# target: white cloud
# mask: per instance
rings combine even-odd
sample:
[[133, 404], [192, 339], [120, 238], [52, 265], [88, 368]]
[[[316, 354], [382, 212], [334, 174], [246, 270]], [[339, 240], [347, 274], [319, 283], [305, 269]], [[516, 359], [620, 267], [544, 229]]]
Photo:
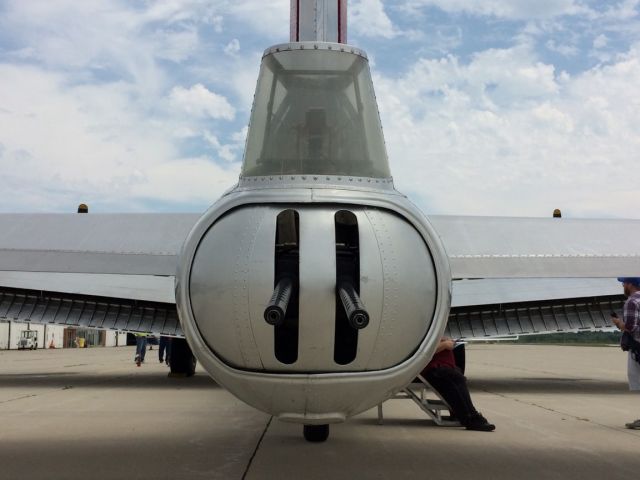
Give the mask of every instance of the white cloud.
[[[402, 61], [415, 61], [405, 72], [378, 76], [375, 83], [397, 186], [430, 212], [546, 215], [557, 206], [569, 214], [610, 214], [639, 216], [630, 205], [637, 202], [638, 185], [628, 173], [639, 150], [638, 49], [620, 56], [621, 45], [640, 33], [635, 22], [639, 0], [612, 0], [607, 7], [590, 0], [403, 0], [399, 2], [355, 0], [350, 4], [352, 33], [386, 39], [391, 48], [372, 51], [382, 69], [399, 62], [388, 57], [402, 51]], [[92, 210], [170, 209], [194, 201], [201, 209], [236, 180], [246, 129], [240, 129], [248, 115], [263, 47], [288, 39], [290, 1], [174, 0], [134, 3], [118, 0], [33, 2], [7, 0], [0, 18], [0, 39], [11, 39], [0, 47], [0, 167], [5, 201], [0, 209], [68, 211], [80, 201], [92, 202]], [[541, 62], [535, 51], [546, 47], [570, 56], [589, 39], [595, 50], [572, 56], [573, 65], [586, 53], [603, 64], [584, 73], [563, 73], [562, 66]], [[429, 5], [450, 13], [443, 25], [414, 32], [401, 30], [408, 22], [396, 15], [402, 7], [424, 14]], [[472, 20], [482, 35], [497, 25], [496, 36], [517, 46], [477, 51], [462, 13], [490, 18]], [[469, 53], [463, 57], [446, 54], [457, 46]], [[575, 23], [562, 16], [580, 16]], [[485, 34], [482, 41], [498, 45]]]
[[203, 137], [217, 153], [218, 157], [228, 163], [237, 162], [240, 154], [244, 146], [244, 139], [246, 134], [243, 135], [244, 129], [243, 131], [235, 133], [232, 137], [233, 142], [229, 144], [222, 143], [214, 133], [208, 131], [204, 132]]
[[[238, 143], [238, 126], [228, 122], [221, 126], [211, 120], [234, 120], [237, 107], [231, 103], [239, 97], [242, 110], [249, 107], [259, 63], [252, 52], [249, 58], [219, 56], [212, 62], [212, 46], [220, 43], [215, 37], [227, 24], [227, 15], [233, 16], [240, 25], [263, 24], [269, 18], [288, 29], [288, 12], [270, 8], [259, 16], [256, 2], [250, 18], [240, 18], [245, 5], [227, 0], [164, 0], [136, 5], [120, 0], [102, 0], [43, 2], [5, 1], [0, 22], [0, 40], [12, 39], [0, 45], [0, 166], [3, 173], [4, 210], [66, 210], [80, 200], [91, 201], [101, 211], [146, 209], [154, 202], [212, 202], [237, 176], [243, 142]], [[238, 51], [239, 40], [230, 42], [228, 52]], [[186, 176], [202, 187], [189, 188]], [[184, 178], [181, 186], [169, 179]], [[252, 68], [235, 68], [250, 63]], [[251, 28], [245, 28], [243, 34], [251, 34]], [[217, 74], [208, 76], [207, 67]], [[236, 99], [226, 96], [238, 92]]]
[[0, 65], [0, 169], [3, 179], [4, 210], [51, 211], [69, 211], [70, 207], [82, 201], [90, 202], [100, 211], [148, 209], [146, 199], [181, 202], [198, 201], [209, 203], [229, 187], [240, 169], [235, 158], [224, 158], [225, 167], [218, 166], [213, 161], [230, 149], [237, 154], [237, 147], [223, 147], [208, 159], [182, 159], [174, 139], [180, 136], [199, 135], [173, 117], [152, 117], [135, 99], [135, 88], [123, 83], [97, 86], [68, 86], [64, 76], [32, 67]]
[[290, 0], [269, 0], [269, 3], [262, 0], [228, 0], [225, 10], [237, 20], [249, 26], [256, 32], [281, 43], [289, 39], [290, 29]]
[[179, 31], [175, 31], [160, 29], [154, 35], [155, 40], [154, 43], [159, 47], [156, 53], [157, 57], [169, 60], [178, 63], [182, 62], [188, 59], [197, 48], [198, 44], [198, 35], [196, 27], [190, 27]]
[[233, 39], [225, 46], [224, 50], [225, 54], [232, 56], [237, 55], [240, 50], [240, 43], [238, 39]]
[[[169, 58], [177, 56], [184, 58], [192, 52], [197, 44], [194, 27], [197, 23], [206, 22], [211, 15], [205, 2], [193, 0], [156, 2], [147, 9], [135, 9], [123, 2], [102, 0], [78, 2], [66, 0], [56, 2], [30, 2], [14, 1], [9, 3], [0, 20], [0, 26], [16, 38], [28, 40], [39, 60], [51, 65], [77, 67], [92, 63], [103, 63], [107, 60], [110, 64], [127, 67], [133, 58], [138, 61], [143, 57]], [[162, 55], [169, 49], [169, 57]]]
[[550, 18], [562, 15], [586, 14], [592, 11], [575, 0], [485, 0], [481, 1], [475, 0], [404, 0], [404, 8], [409, 11], [414, 11], [426, 6], [437, 7], [445, 12], [456, 13], [466, 13], [476, 15], [488, 15], [501, 18], [517, 19]]
[[[408, 71], [399, 88], [403, 91], [420, 99], [422, 94], [426, 94], [429, 102], [440, 102], [439, 98], [443, 97], [459, 106], [482, 107], [490, 110], [517, 101], [519, 103], [556, 93], [559, 88], [555, 76], [554, 67], [537, 61], [532, 56], [529, 46], [519, 46], [509, 49], [491, 49], [474, 54], [472, 61], [467, 65], [461, 65], [455, 56], [449, 56], [434, 60], [428, 59], [419, 59]], [[410, 100], [407, 105], [414, 105]]]
[[349, 28], [358, 35], [366, 37], [373, 37], [392, 38], [398, 34], [392, 22], [384, 10], [383, 4], [381, 0], [355, 0], [350, 3], [348, 8], [349, 18]]
[[607, 46], [608, 40], [607, 36], [603, 34], [600, 34], [594, 39], [593, 44], [593, 48], [597, 49], [601, 49]]
[[555, 40], [551, 39], [546, 42], [546, 47], [550, 50], [560, 54], [568, 57], [575, 56], [580, 52], [577, 46], [565, 43], [558, 44]]
[[603, 17], [608, 20], [615, 20], [619, 21], [632, 19], [638, 16], [638, 8], [640, 5], [640, 0], [623, 0], [615, 5], [607, 7], [604, 12]]
[[198, 118], [207, 118], [232, 120], [235, 115], [235, 109], [224, 96], [215, 93], [210, 91], [201, 84], [197, 84], [188, 89], [179, 86], [172, 89], [169, 96], [169, 100], [172, 106]]
[[237, 163], [226, 168], [216, 164], [209, 159], [201, 157], [196, 158], [179, 159], [174, 161], [159, 163], [149, 168], [138, 182], [133, 187], [131, 193], [134, 198], [158, 199], [158, 192], [163, 192], [162, 199], [169, 202], [199, 204], [209, 205], [214, 203], [220, 196], [224, 192], [238, 180], [239, 169]]
[[5, 183], [4, 192], [23, 208], [47, 209], [53, 207], [73, 191], [79, 196], [106, 194], [110, 189], [115, 196], [135, 180], [131, 172], [135, 168], [143, 170], [157, 159], [169, 159], [176, 151], [166, 139], [163, 128], [154, 128], [151, 122], [140, 116], [130, 102], [131, 88], [123, 84], [100, 88], [90, 87], [67, 87], [62, 76], [34, 68], [0, 65], [0, 103], [5, 109], [0, 115], [0, 142], [6, 147], [0, 163]]
[[426, 212], [513, 215], [548, 215], [558, 206], [571, 216], [605, 215], [637, 217], [638, 182], [634, 175], [640, 144], [640, 93], [635, 86], [640, 82], [640, 50], [634, 48], [611, 65], [597, 67], [572, 77], [538, 61], [533, 53], [522, 47], [485, 51], [464, 64], [454, 57], [419, 61], [406, 73], [396, 78], [377, 76], [376, 85], [396, 187], [413, 197]]
[[250, 111], [253, 101], [260, 64], [262, 52], [254, 52], [253, 54], [239, 55], [234, 58], [234, 62], [230, 67], [228, 71], [221, 71], [215, 67], [211, 69], [214, 77], [218, 79], [219, 83], [225, 85], [234, 92], [238, 99], [238, 111], [248, 112]]

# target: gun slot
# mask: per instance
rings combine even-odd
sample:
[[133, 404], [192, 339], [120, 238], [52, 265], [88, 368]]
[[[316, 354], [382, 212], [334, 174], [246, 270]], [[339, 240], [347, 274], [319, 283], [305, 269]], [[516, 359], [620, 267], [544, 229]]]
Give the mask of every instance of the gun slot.
[[[350, 308], [361, 305], [359, 298], [360, 281], [359, 260], [359, 234], [357, 218], [353, 212], [342, 210], [335, 213], [336, 257], [336, 284], [335, 307], [335, 328], [334, 361], [340, 365], [345, 365], [354, 361], [357, 355], [358, 337], [358, 329], [364, 327], [354, 328], [353, 324], [363, 324], [362, 312]], [[368, 323], [368, 315], [366, 315], [366, 323]], [[349, 310], [346, 305], [351, 305]]]
[[274, 326], [274, 350], [276, 358], [283, 364], [294, 364], [298, 357], [299, 326], [299, 215], [297, 211], [289, 209], [283, 211], [277, 216], [274, 264], [274, 291], [264, 314], [265, 321]]

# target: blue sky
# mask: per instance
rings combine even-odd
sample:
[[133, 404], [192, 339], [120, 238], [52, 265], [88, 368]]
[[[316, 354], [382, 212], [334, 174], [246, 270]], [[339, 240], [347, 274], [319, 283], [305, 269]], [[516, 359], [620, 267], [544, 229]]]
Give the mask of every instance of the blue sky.
[[[640, 135], [640, 0], [396, 0], [353, 0], [349, 2], [349, 42], [365, 49], [369, 55], [396, 187], [427, 213], [490, 215], [547, 216], [558, 206], [570, 217], [638, 217]], [[261, 52], [270, 45], [288, 41], [289, 1], [191, 0], [139, 1], [96, 0], [0, 1], [0, 164], [3, 194], [0, 212], [72, 212], [80, 201], [89, 203], [93, 212], [136, 211], [203, 211], [237, 180]]]

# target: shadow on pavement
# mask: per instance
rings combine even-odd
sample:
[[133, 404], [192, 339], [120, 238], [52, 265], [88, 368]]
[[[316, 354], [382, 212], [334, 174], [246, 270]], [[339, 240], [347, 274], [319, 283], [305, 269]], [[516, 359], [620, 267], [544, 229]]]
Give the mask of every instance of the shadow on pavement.
[[628, 394], [628, 382], [620, 381], [596, 380], [592, 379], [576, 378], [511, 378], [509, 379], [470, 379], [468, 382], [470, 390], [480, 390], [495, 393], [529, 393], [552, 394], [574, 394], [578, 395], [587, 393], [611, 395], [617, 395]]
[[200, 374], [187, 378], [169, 378], [165, 372], [135, 372], [128, 374], [94, 374], [67, 372], [51, 372], [53, 373], [39, 374], [30, 373], [22, 374], [0, 374], [0, 389], [5, 388], [69, 388], [86, 386], [93, 388], [109, 388], [120, 387], [143, 388], [160, 388], [165, 389], [174, 387], [182, 389], [194, 389], [219, 388], [215, 381], [205, 374]]

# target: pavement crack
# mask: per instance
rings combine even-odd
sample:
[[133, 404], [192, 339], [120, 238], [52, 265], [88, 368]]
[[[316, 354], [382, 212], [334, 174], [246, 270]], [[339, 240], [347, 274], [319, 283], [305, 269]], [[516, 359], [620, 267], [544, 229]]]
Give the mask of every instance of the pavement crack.
[[0, 404], [5, 404], [11, 402], [38, 396], [35, 394], [28, 394], [30, 395], [25, 395], [18, 397], [2, 401], [0, 401]]
[[621, 433], [624, 433], [632, 436], [638, 439], [638, 435], [634, 434], [632, 430], [627, 429], [623, 429], [600, 423], [589, 418], [582, 417], [541, 405], [537, 403], [524, 400], [504, 394], [487, 390], [485, 389], [479, 388], [480, 391], [522, 404], [534, 407], [579, 421], [586, 422], [611, 430]]
[[271, 416], [266, 424], [264, 429], [261, 435], [249, 460], [244, 472], [242, 476], [242, 480], [245, 480], [254, 459], [265, 436], [268, 429], [273, 420], [273, 416]]
[[[479, 364], [490, 367], [509, 368], [507, 369], [514, 370], [529, 373], [533, 373], [541, 375], [548, 375], [557, 377], [561, 375], [556, 371], [550, 371], [542, 369], [534, 369], [515, 366], [511, 366], [505, 367], [502, 363], [490, 362], [485, 361], [483, 362], [478, 362]], [[579, 381], [579, 377], [572, 377]]]

